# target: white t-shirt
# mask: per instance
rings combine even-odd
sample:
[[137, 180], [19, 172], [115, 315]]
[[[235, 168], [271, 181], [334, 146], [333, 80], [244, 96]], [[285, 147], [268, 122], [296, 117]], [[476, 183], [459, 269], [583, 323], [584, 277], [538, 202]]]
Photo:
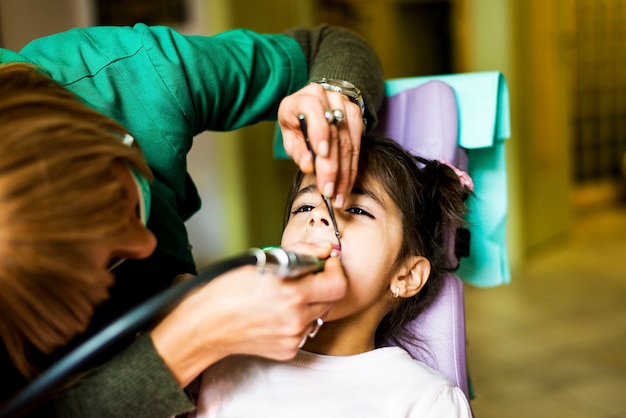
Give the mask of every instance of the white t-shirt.
[[198, 398], [197, 418], [257, 418], [270, 417], [275, 418], [338, 417], [373, 418], [428, 417], [439, 418], [472, 416], [468, 401], [462, 391], [437, 372], [420, 362], [411, 358], [407, 352], [398, 347], [387, 347], [352, 356], [332, 356], [318, 355], [301, 350], [292, 361], [280, 362], [249, 356], [232, 356], [217, 363], [202, 373]]

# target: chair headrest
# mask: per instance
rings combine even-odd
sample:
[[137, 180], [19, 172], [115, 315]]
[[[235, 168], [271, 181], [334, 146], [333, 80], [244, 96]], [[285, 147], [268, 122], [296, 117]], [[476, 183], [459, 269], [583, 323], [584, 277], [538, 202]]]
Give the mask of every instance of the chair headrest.
[[464, 150], [458, 146], [458, 137], [459, 115], [457, 103], [453, 89], [447, 84], [438, 80], [433, 80], [419, 86], [405, 90], [393, 96], [386, 98], [380, 112], [380, 122], [377, 128], [376, 132], [393, 139], [402, 145], [413, 154], [434, 160], [444, 160], [463, 170], [467, 170], [467, 160]]

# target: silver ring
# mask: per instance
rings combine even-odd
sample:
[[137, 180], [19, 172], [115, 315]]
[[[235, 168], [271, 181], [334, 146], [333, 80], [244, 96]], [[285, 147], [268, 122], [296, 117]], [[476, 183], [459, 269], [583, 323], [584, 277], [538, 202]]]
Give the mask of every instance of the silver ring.
[[309, 337], [314, 338], [317, 334], [324, 322], [321, 318], [317, 318], [312, 324], [312, 330], [306, 335], [302, 338], [300, 342], [298, 347], [301, 348], [305, 343]]
[[344, 112], [340, 109], [333, 109], [332, 112], [334, 119], [334, 123], [338, 125], [344, 121], [345, 120], [345, 116]]
[[323, 324], [324, 323], [322, 319], [321, 318], [317, 318], [314, 322], [312, 326], [313, 326], [313, 329], [308, 333], [308, 337], [313, 338], [314, 338]]
[[324, 112], [324, 116], [329, 124], [333, 124], [335, 121], [334, 112], [329, 110], [327, 110]]

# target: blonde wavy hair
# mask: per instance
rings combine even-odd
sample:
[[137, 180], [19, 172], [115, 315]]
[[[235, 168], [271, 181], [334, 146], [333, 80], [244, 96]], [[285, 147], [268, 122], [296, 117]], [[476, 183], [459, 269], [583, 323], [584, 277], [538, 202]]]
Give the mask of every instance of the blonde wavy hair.
[[88, 252], [97, 242], [120, 233], [125, 221], [121, 215], [125, 197], [122, 184], [112, 171], [113, 162], [123, 161], [151, 180], [152, 176], [140, 149], [122, 144], [121, 138], [127, 131], [118, 123], [86, 106], [73, 94], [30, 65], [16, 63], [0, 65], [0, 338], [13, 365], [25, 378], [32, 378], [38, 373], [27, 353], [34, 350], [47, 355], [87, 328], [95, 306], [108, 297], [108, 288], [114, 279], [111, 274], [89, 261]]

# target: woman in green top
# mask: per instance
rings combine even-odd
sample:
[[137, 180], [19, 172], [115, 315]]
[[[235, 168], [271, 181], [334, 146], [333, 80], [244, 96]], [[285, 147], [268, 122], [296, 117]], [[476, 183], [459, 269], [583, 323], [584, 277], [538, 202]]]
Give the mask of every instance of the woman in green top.
[[[340, 208], [354, 181], [360, 140], [366, 128], [376, 125], [376, 111], [383, 97], [383, 76], [378, 58], [364, 41], [348, 31], [337, 28], [296, 29], [282, 34], [261, 34], [238, 29], [210, 37], [183, 36], [170, 28], [137, 26], [76, 29], [35, 40], [18, 53], [0, 48], [0, 261], [0, 391], [5, 401], [56, 359], [132, 307], [170, 285], [176, 276], [195, 272], [184, 223], [200, 206], [199, 196], [187, 172], [186, 157], [195, 135], [206, 130], [232, 130], [264, 120], [278, 120], [287, 152], [304, 172], [316, 170], [318, 187]], [[346, 291], [345, 275], [337, 259], [328, 259], [324, 272], [288, 282], [246, 267], [224, 275], [190, 295], [149, 332], [131, 341], [123, 341], [100, 359], [100, 365], [58, 393], [45, 409], [51, 416], [170, 416], [194, 408], [182, 389], [211, 363], [231, 354], [242, 353], [277, 359], [290, 359], [315, 319], [323, 316]], [[346, 80], [361, 89], [363, 100], [349, 87], [338, 93], [313, 82], [324, 79]], [[300, 113], [306, 116], [310, 141], [318, 156], [314, 168], [297, 120]], [[331, 242], [300, 246], [294, 249], [324, 258], [331, 254]], [[330, 125], [325, 115], [328, 110], [342, 110], [346, 120]]]

